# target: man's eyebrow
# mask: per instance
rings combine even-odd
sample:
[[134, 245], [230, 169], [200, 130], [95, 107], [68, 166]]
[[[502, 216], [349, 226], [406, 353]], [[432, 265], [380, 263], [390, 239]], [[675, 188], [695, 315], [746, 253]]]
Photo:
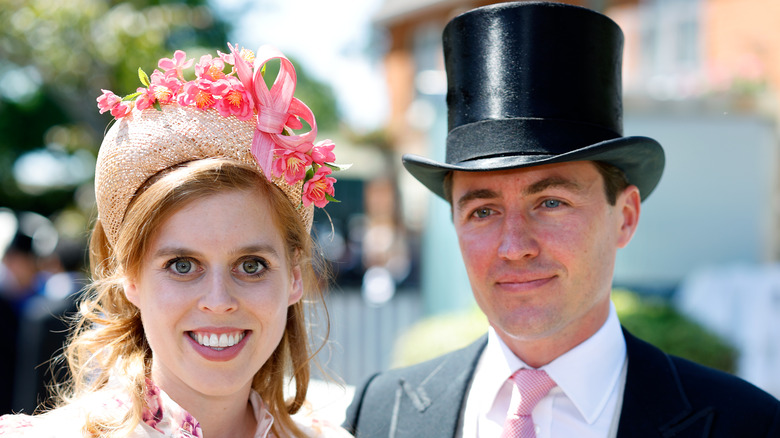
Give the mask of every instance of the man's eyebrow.
[[[551, 187], [559, 187], [568, 189], [574, 191], [580, 191], [584, 189], [581, 184], [573, 180], [557, 176], [551, 176], [538, 181], [525, 188], [523, 195], [531, 195], [539, 193]], [[466, 192], [457, 202], [457, 207], [461, 209], [470, 202], [477, 199], [495, 199], [501, 197], [500, 193], [490, 189], [477, 189]]]
[[524, 195], [531, 195], [539, 193], [551, 187], [558, 187], [575, 191], [580, 191], [584, 189], [584, 187], [576, 181], [562, 177], [553, 176], [551, 177], [545, 178], [530, 185], [524, 190]]
[[477, 189], [469, 191], [459, 198], [457, 202], [458, 209], [462, 209], [466, 204], [476, 199], [494, 199], [500, 197], [499, 193], [489, 189]]

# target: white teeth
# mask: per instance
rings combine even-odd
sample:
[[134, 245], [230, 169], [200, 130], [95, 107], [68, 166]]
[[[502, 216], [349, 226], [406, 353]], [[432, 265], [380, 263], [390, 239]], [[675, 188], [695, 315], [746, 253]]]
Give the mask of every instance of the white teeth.
[[217, 349], [221, 349], [234, 346], [244, 338], [245, 334], [244, 332], [231, 333], [229, 334], [224, 333], [219, 335], [211, 333], [198, 333], [192, 332], [193, 336], [192, 337], [201, 345]]

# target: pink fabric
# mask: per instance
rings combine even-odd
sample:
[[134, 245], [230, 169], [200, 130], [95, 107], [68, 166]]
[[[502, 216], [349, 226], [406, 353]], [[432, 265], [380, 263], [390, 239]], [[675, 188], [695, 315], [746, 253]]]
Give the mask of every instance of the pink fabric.
[[[281, 52], [269, 46], [263, 46], [258, 50], [253, 67], [241, 57], [238, 48], [230, 45], [238, 77], [250, 95], [257, 111], [257, 123], [251, 149], [265, 175], [270, 179], [273, 174], [272, 164], [275, 155], [281, 155], [285, 151], [308, 153], [312, 150], [317, 133], [317, 127], [313, 113], [305, 104], [293, 96], [295, 90], [297, 78], [293, 65]], [[269, 90], [262, 76], [263, 65], [273, 59], [280, 59], [280, 71]], [[299, 119], [306, 121], [311, 129], [303, 134], [295, 134], [285, 131], [285, 127], [299, 130], [302, 126]]]
[[502, 433], [501, 438], [535, 438], [536, 436], [532, 419], [531, 414], [536, 404], [557, 384], [547, 375], [546, 371], [529, 369], [520, 369], [509, 378], [515, 383], [520, 393], [521, 400], [516, 412], [508, 414]]

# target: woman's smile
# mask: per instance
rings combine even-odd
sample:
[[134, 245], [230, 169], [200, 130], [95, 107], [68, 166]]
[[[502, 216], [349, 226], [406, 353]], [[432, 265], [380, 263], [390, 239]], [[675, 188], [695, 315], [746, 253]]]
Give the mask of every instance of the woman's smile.
[[187, 331], [185, 337], [195, 352], [208, 361], [217, 362], [227, 362], [237, 358], [246, 345], [252, 332], [248, 330], [217, 334], [217, 333]]
[[215, 333], [190, 331], [188, 335], [199, 344], [203, 346], [210, 347], [215, 350], [219, 350], [236, 345], [243, 339], [246, 334], [246, 331], [241, 331], [233, 332], [228, 334], [224, 333], [219, 334]]

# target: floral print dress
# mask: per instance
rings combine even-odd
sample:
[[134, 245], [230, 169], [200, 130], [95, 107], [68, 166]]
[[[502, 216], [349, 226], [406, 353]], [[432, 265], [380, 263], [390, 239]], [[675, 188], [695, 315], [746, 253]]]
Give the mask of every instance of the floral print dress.
[[[122, 417], [128, 408], [127, 398], [110, 391], [101, 391], [73, 404], [37, 416], [21, 415], [7, 415], [0, 417], [0, 437], [39, 437], [43, 438], [66, 437], [82, 437], [82, 427], [87, 414], [97, 409], [118, 417]], [[199, 422], [153, 383], [148, 380], [146, 397], [148, 406], [141, 421], [127, 437], [131, 438], [204, 438]], [[297, 426], [311, 438], [351, 438], [350, 434], [343, 429], [323, 419], [319, 419], [310, 414], [296, 414], [293, 418]], [[271, 430], [274, 420], [257, 392], [251, 391], [250, 400], [257, 422], [254, 438], [279, 438]]]

